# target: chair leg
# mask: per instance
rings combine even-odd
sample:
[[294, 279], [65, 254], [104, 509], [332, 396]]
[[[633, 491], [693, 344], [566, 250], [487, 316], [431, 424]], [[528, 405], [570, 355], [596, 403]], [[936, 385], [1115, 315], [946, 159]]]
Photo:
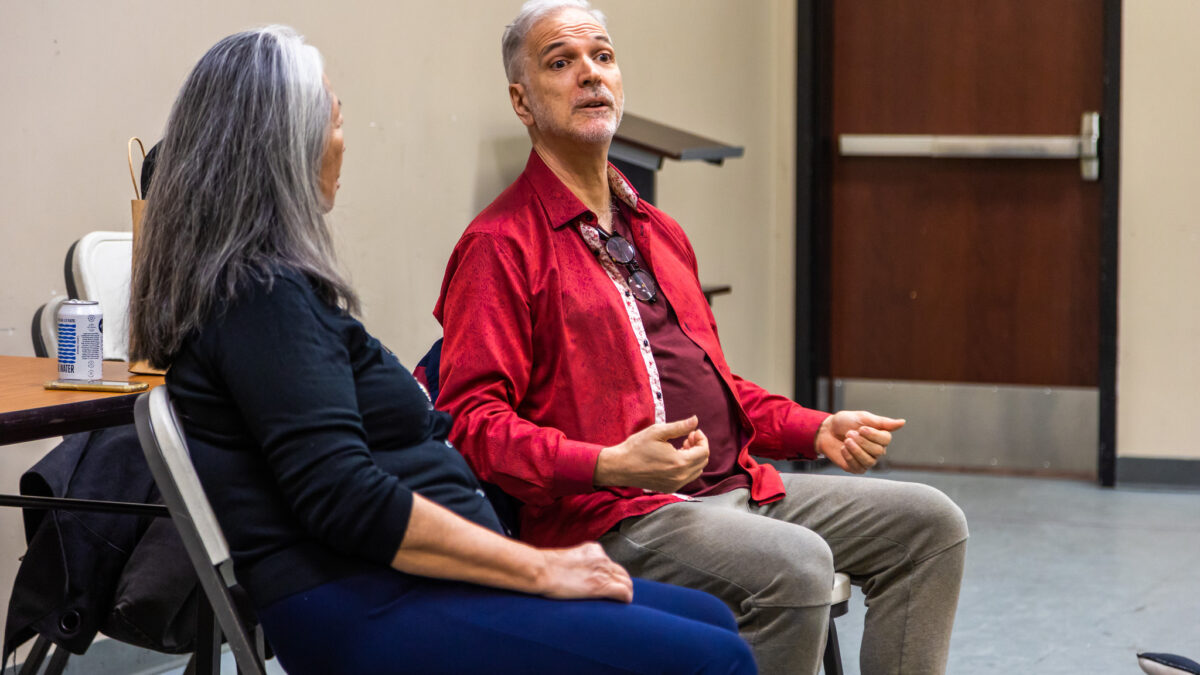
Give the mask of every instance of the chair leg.
[[192, 672], [196, 675], [220, 675], [220, 660], [221, 632], [215, 615], [211, 606], [205, 597], [201, 597], [197, 609], [197, 622], [195, 650], [193, 662], [188, 666], [196, 666]]
[[261, 625], [256, 625], [252, 633], [255, 649], [259, 663], [265, 663], [267, 659], [267, 646], [265, 637], [265, 633]]
[[51, 657], [43, 675], [61, 675], [66, 667], [71, 653], [61, 647], [57, 647]]
[[[265, 664], [265, 637], [261, 626], [255, 626], [250, 632], [250, 638], [253, 644], [256, 661], [261, 665]], [[240, 664], [238, 664], [237, 669], [238, 675], [246, 675]]]
[[827, 639], [823, 662], [825, 675], [843, 675], [843, 670], [836, 630], [835, 623], [832, 616], [829, 621]]
[[53, 643], [41, 635], [38, 635], [30, 652], [20, 668], [19, 675], [33, 675], [37, 673], [46, 657]]

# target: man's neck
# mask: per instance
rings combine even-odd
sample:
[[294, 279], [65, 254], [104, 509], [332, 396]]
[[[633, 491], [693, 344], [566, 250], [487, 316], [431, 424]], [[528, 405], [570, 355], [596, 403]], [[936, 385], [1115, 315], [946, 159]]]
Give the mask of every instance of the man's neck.
[[608, 143], [600, 145], [586, 145], [574, 144], [569, 147], [535, 138], [533, 144], [535, 150], [547, 166], [580, 201], [597, 216], [600, 226], [606, 231], [611, 232], [611, 193], [608, 177]]

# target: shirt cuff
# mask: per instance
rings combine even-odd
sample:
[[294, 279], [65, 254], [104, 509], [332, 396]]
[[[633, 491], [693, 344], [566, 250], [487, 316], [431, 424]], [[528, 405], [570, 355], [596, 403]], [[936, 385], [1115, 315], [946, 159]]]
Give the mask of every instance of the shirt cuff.
[[802, 408], [793, 412], [788, 421], [783, 428], [781, 436], [785, 450], [794, 451], [798, 456], [815, 460], [818, 456], [815, 446], [816, 435], [823, 421], [831, 416], [831, 413], [806, 409]]
[[594, 491], [594, 477], [599, 454], [603, 448], [599, 445], [585, 442], [564, 439], [559, 444], [555, 459], [555, 468], [553, 492], [558, 496], [589, 493]]

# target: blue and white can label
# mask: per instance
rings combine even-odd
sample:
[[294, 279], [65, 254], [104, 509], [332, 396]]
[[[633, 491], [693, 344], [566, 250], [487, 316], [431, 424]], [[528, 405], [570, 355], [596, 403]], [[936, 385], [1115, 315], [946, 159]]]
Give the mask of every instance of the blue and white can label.
[[58, 311], [57, 324], [58, 377], [62, 380], [92, 381], [102, 379], [103, 341], [103, 325], [102, 314], [97, 301], [77, 300], [73, 299], [63, 302]]

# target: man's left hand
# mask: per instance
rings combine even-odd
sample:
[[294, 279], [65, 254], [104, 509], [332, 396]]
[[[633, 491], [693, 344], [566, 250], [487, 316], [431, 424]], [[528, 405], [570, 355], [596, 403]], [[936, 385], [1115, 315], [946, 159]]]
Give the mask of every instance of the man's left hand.
[[816, 450], [841, 469], [851, 473], [861, 474], [877, 463], [878, 459], [884, 455], [892, 437], [891, 432], [903, 427], [906, 420], [884, 417], [865, 411], [840, 411], [826, 419], [821, 425], [817, 433], [815, 442]]

